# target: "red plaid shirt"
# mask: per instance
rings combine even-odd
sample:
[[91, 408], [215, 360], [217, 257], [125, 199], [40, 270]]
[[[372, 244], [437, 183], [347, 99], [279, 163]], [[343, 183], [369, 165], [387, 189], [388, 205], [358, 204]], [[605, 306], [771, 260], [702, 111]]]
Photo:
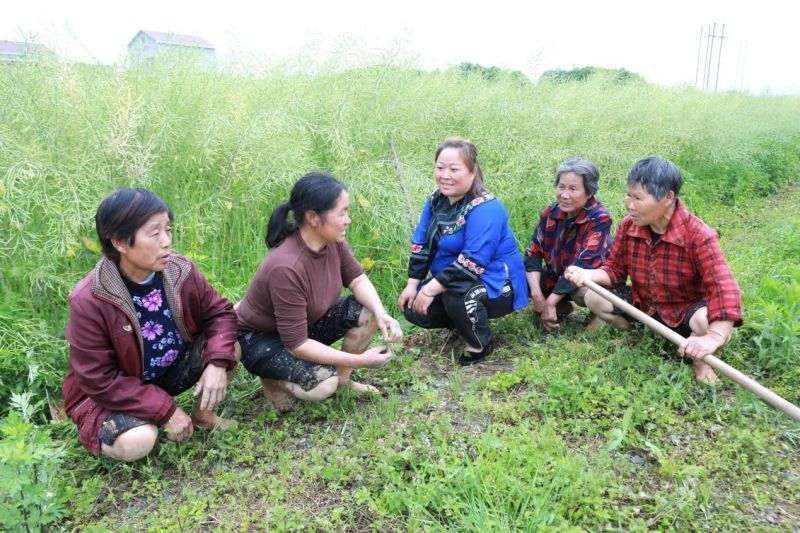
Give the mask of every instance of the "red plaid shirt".
[[624, 284], [630, 275], [634, 304], [650, 316], [658, 314], [668, 326], [677, 327], [682, 321], [688, 309], [700, 300], [704, 300], [707, 305], [709, 323], [718, 320], [731, 320], [737, 326], [742, 325], [741, 291], [721, 251], [716, 233], [698, 218], [687, 211], [679, 198], [675, 211], [668, 225], [666, 233], [653, 245], [649, 227], [638, 227], [628, 215], [621, 221], [608, 259], [601, 267], [609, 276], [613, 287]]
[[[587, 269], [598, 269], [609, 254], [612, 240], [611, 233], [612, 218], [608, 210], [594, 197], [590, 197], [574, 219], [570, 220], [555, 202], [542, 211], [540, 220], [525, 253], [525, 263], [526, 271], [542, 271], [542, 283], [547, 290], [560, 294], [572, 294], [578, 289], [563, 277], [567, 266], [574, 265]], [[547, 264], [542, 268], [542, 259]]]

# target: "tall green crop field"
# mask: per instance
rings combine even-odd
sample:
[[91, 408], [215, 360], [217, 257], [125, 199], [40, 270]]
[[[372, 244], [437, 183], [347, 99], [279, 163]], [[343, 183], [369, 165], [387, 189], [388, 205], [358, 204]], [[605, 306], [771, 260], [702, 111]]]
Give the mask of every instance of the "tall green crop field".
[[[35, 448], [61, 450], [62, 460], [49, 463], [55, 514], [76, 527], [210, 529], [469, 529], [703, 529], [800, 528], [800, 428], [730, 385], [709, 392], [693, 384], [683, 365], [650, 334], [603, 334], [588, 339], [576, 322], [557, 337], [545, 337], [524, 311], [498, 323], [501, 347], [489, 372], [456, 370], [449, 356], [460, 348], [440, 335], [414, 332], [387, 368], [369, 374], [389, 395], [367, 401], [348, 395], [280, 417], [268, 409], [244, 370], [232, 387], [226, 409], [243, 423], [238, 433], [195, 438], [188, 446], [162, 442], [157, 455], [130, 468], [91, 458], [79, 447], [71, 423], [50, 424], [48, 400], [57, 405], [69, 351], [63, 338], [69, 291], [100, 259], [93, 218], [100, 200], [118, 186], [147, 187], [166, 199], [175, 214], [175, 250], [192, 258], [223, 295], [238, 301], [265, 252], [264, 231], [271, 208], [286, 200], [293, 181], [311, 170], [330, 171], [348, 185], [351, 201], [350, 244], [390, 308], [405, 283], [410, 224], [433, 188], [433, 152], [447, 136], [464, 136], [477, 145], [487, 186], [505, 202], [521, 249], [553, 194], [554, 168], [574, 155], [595, 160], [601, 171], [600, 199], [620, 220], [626, 171], [639, 158], [656, 154], [674, 161], [684, 172], [686, 205], [720, 231], [723, 247], [744, 292], [746, 324], [723, 357], [796, 403], [800, 400], [799, 257], [800, 98], [720, 94], [603, 79], [571, 84], [527, 83], [516, 77], [464, 77], [458, 71], [428, 72], [401, 65], [370, 65], [345, 71], [280, 69], [201, 71], [173, 64], [131, 68], [32, 62], [0, 66], [0, 412], [8, 431]], [[0, 448], [0, 474], [11, 464]]]

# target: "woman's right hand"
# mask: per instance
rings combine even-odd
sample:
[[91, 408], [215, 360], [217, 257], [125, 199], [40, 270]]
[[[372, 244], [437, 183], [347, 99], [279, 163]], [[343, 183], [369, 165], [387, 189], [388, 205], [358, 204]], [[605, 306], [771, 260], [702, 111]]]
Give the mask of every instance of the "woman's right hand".
[[165, 433], [167, 439], [177, 442], [180, 442], [190, 437], [193, 432], [193, 423], [191, 417], [184, 412], [179, 406], [175, 411], [168, 421], [163, 426]]
[[565, 270], [564, 277], [574, 285], [579, 288], [583, 287], [585, 284], [585, 280], [591, 280], [591, 270], [585, 269], [572, 265]]
[[385, 346], [377, 346], [364, 351], [359, 357], [359, 367], [364, 368], [382, 368], [393, 356], [392, 352]]
[[398, 304], [402, 312], [406, 310], [404, 309], [411, 307], [412, 304], [417, 294], [417, 288], [414, 286], [407, 285], [400, 295], [398, 299]]
[[537, 315], [541, 315], [545, 308], [546, 304], [546, 300], [542, 292], [537, 294], [531, 294], [532, 302], [532, 312]]
[[542, 323], [543, 327], [548, 331], [557, 331], [559, 327], [557, 315], [556, 306], [551, 304], [549, 306], [546, 300], [545, 302], [544, 309], [540, 316]]

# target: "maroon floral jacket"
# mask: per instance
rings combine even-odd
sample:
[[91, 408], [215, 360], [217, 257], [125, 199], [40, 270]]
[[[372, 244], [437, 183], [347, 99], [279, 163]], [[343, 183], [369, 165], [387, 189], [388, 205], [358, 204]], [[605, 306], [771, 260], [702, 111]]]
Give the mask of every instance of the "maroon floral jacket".
[[[99, 454], [97, 431], [104, 420], [102, 413], [117, 411], [126, 413], [161, 426], [170, 418], [177, 406], [173, 398], [160, 387], [142, 382], [143, 364], [143, 338], [130, 294], [124, 283], [116, 265], [104, 257], [96, 266], [75, 288], [69, 296], [70, 316], [65, 335], [70, 346], [69, 369], [63, 385], [65, 409], [78, 426], [81, 441], [92, 453]], [[218, 294], [189, 259], [173, 254], [163, 273], [164, 290], [177, 327], [188, 344], [205, 332], [204, 362], [229, 369], [236, 365], [234, 348], [237, 332], [237, 319], [231, 303]], [[89, 412], [95, 413], [87, 418]]]

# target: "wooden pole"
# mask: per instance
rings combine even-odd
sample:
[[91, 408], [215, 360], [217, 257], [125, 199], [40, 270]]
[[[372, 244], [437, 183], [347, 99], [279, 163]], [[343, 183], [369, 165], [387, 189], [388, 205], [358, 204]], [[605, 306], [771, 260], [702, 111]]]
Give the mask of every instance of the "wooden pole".
[[[796, 406], [744, 374], [724, 362], [713, 355], [706, 355], [702, 360], [716, 370], [774, 407], [782, 411], [795, 420], [800, 422], [800, 409]], [[679, 346], [685, 341], [684, 337], [596, 283], [590, 280], [584, 280], [584, 284], [590, 289], [629, 315], [635, 318], [675, 344]]]

